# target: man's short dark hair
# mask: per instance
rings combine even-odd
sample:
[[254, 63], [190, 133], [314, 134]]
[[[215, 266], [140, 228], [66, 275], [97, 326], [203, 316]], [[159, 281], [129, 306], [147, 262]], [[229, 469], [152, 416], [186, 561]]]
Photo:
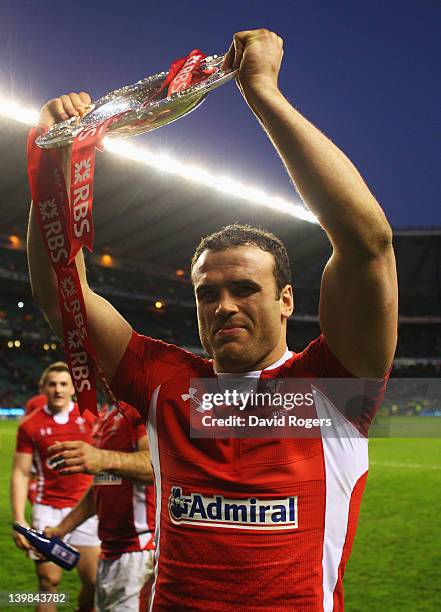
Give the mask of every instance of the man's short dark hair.
[[192, 272], [198, 259], [205, 250], [216, 252], [240, 246], [255, 246], [272, 254], [275, 261], [274, 269], [273, 271], [277, 289], [277, 299], [282, 290], [287, 284], [291, 284], [291, 271], [289, 259], [286, 249], [282, 241], [272, 233], [265, 230], [247, 225], [243, 225], [235, 223], [224, 227], [218, 231], [206, 236], [202, 238], [192, 258], [191, 267]]

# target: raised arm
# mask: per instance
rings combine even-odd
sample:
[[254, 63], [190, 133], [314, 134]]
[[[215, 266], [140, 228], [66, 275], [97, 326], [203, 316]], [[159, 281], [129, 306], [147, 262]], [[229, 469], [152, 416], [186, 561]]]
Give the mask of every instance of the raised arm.
[[102, 471], [108, 472], [132, 481], [148, 484], [153, 483], [153, 473], [148, 445], [147, 436], [143, 436], [138, 442], [138, 451], [129, 452], [99, 449], [83, 441], [70, 441], [55, 444], [49, 448], [49, 452], [54, 453], [53, 458], [62, 461], [60, 468], [60, 474], [65, 475], [80, 473], [96, 474]]
[[[87, 282], [83, 255], [79, 252], [76, 261], [83, 290], [87, 313], [89, 330], [97, 352], [98, 358], [106, 376], [110, 381], [131, 337], [131, 328], [128, 322], [104, 299], [91, 290]], [[56, 277], [46, 252], [32, 206], [31, 209], [28, 231], [28, 262], [33, 295], [35, 299], [44, 312], [54, 332], [61, 338], [62, 334], [61, 317], [58, 304], [58, 294]], [[42, 107], [38, 124], [49, 129], [53, 124], [71, 117], [84, 114], [90, 101], [89, 95], [83, 92], [79, 94], [73, 93], [51, 100]], [[68, 194], [69, 192], [71, 147], [65, 147], [59, 151], [60, 161], [66, 181]]]
[[283, 53], [283, 40], [275, 34], [266, 30], [257, 30], [237, 33], [225, 62], [226, 67], [239, 67], [238, 84], [244, 97], [262, 125], [282, 159], [299, 193], [306, 204], [318, 218], [333, 245], [333, 253], [323, 273], [320, 303], [320, 322], [323, 333], [330, 348], [348, 370], [357, 376], [368, 377], [381, 377], [391, 364], [396, 346], [397, 328], [397, 285], [395, 261], [392, 245], [392, 232], [383, 212], [357, 170], [344, 153], [306, 119], [287, 101], [278, 88], [277, 82]]

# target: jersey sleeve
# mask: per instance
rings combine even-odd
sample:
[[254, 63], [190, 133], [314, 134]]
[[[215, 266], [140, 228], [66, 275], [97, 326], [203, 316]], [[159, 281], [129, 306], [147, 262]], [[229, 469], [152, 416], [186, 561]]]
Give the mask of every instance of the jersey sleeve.
[[331, 401], [333, 405], [363, 436], [367, 437], [369, 428], [375, 415], [382, 404], [391, 369], [380, 379], [361, 379], [349, 372], [332, 352], [322, 334], [315, 340], [299, 355], [299, 359], [304, 362], [302, 369], [308, 376], [312, 372], [315, 378], [319, 379], [318, 384], [320, 388]]
[[120, 402], [120, 407], [127, 419], [128, 423], [130, 423], [130, 426], [135, 435], [137, 443], [143, 437], [147, 436], [147, 431], [144, 422], [143, 418], [137, 410], [132, 406], [124, 402]]
[[174, 376], [178, 371], [184, 357], [185, 351], [162, 341], [143, 336], [134, 331], [125, 353], [120, 362], [111, 383], [112, 390], [117, 398], [135, 407], [138, 412], [145, 418], [148, 413], [149, 403], [154, 390], [159, 386]]
[[16, 452], [26, 453], [33, 454], [33, 443], [32, 439], [27, 430], [23, 424], [19, 426], [17, 433], [16, 446]]

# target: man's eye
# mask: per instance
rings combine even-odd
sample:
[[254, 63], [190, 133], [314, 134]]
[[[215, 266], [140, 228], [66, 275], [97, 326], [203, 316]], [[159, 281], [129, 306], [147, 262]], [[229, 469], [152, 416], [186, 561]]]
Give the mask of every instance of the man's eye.
[[251, 286], [240, 286], [235, 288], [234, 293], [239, 296], [245, 296], [250, 295], [255, 292], [256, 292], [256, 288]]
[[212, 301], [216, 299], [216, 293], [213, 291], [204, 291], [206, 292], [201, 292], [198, 297], [200, 301], [208, 302]]

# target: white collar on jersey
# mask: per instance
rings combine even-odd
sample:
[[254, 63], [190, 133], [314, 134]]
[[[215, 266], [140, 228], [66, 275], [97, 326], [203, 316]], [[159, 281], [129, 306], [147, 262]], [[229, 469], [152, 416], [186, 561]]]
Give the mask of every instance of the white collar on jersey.
[[58, 413], [54, 414], [49, 410], [47, 404], [44, 407], [44, 411], [53, 418], [56, 423], [62, 425], [66, 424], [69, 420], [69, 415], [72, 410], [73, 410], [74, 406], [74, 402], [70, 400], [69, 408]]
[[[241, 377], [250, 378], [259, 378], [263, 370], [256, 370], [258, 371], [253, 371], [241, 373], [216, 373], [219, 378], [230, 377], [243, 378]], [[293, 352], [287, 348], [281, 358], [274, 363], [264, 369], [266, 370], [272, 370], [277, 368], [282, 365], [293, 356]]]

